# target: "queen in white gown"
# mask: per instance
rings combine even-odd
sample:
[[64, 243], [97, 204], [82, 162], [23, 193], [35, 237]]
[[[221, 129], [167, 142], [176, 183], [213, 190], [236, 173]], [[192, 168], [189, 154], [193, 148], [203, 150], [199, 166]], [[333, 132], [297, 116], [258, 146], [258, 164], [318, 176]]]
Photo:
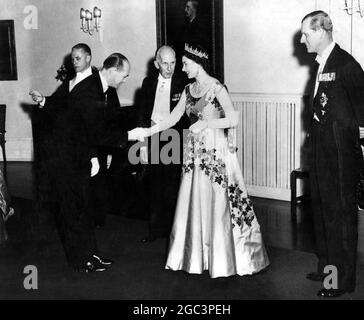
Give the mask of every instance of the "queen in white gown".
[[194, 274], [200, 274], [207, 269], [212, 278], [239, 275], [250, 275], [258, 272], [270, 264], [264, 245], [259, 225], [245, 186], [232, 137], [231, 132], [237, 125], [239, 117], [233, 106], [227, 90], [219, 81], [212, 77], [205, 71], [209, 57], [202, 47], [186, 45], [183, 57], [183, 70], [190, 79], [195, 77], [195, 82], [186, 86], [178, 104], [167, 119], [146, 131], [149, 135], [172, 127], [186, 111], [191, 121], [190, 130], [184, 142], [182, 176], [165, 268], [172, 270], [182, 270]]

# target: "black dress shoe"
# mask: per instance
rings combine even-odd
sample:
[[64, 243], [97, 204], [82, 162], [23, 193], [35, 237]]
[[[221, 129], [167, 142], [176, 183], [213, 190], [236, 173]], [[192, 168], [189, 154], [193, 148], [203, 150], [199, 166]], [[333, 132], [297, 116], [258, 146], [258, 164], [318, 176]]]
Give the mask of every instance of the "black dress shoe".
[[342, 296], [342, 295], [347, 292], [341, 289], [321, 289], [317, 294], [318, 296], [328, 298], [334, 298]]
[[114, 261], [110, 259], [105, 258], [98, 255], [93, 254], [92, 257], [102, 265], [105, 266], [112, 265], [110, 264], [114, 263]]
[[154, 241], [158, 238], [157, 237], [153, 235], [149, 235], [145, 237], [140, 241], [143, 243], [149, 243]]
[[323, 282], [326, 276], [326, 275], [321, 273], [315, 272], [311, 272], [306, 275], [306, 278], [310, 280], [315, 281]]
[[97, 228], [101, 228], [105, 226], [105, 221], [95, 221], [95, 227]]
[[94, 262], [89, 261], [82, 265], [77, 267], [74, 269], [78, 272], [83, 272], [87, 273], [96, 272], [102, 272], [107, 270], [107, 268], [99, 264], [94, 263]]

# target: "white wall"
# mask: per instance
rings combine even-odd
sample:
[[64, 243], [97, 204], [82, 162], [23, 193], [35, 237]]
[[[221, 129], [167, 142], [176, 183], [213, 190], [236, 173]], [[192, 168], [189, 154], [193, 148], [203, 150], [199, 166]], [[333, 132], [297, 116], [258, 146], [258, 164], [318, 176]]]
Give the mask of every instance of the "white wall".
[[[336, 0], [224, 0], [224, 40], [225, 80], [231, 91], [247, 93], [304, 94], [308, 76], [308, 64], [314, 57], [307, 54], [303, 45], [294, 47], [294, 38], [300, 30], [301, 20], [306, 14], [314, 10], [324, 10], [331, 16], [334, 26], [334, 39], [344, 49], [353, 54], [356, 59], [364, 66], [364, 52], [363, 48], [364, 32], [364, 16], [362, 19], [357, 12], [352, 17], [343, 10], [345, 2]], [[360, 0], [363, 8], [364, 8], [364, 1]]]
[[[256, 94], [258, 101], [263, 100], [269, 102], [271, 106], [276, 106], [279, 101], [291, 95], [301, 97], [308, 92], [309, 71], [316, 54], [307, 54], [305, 46], [300, 43], [300, 30], [302, 18], [308, 13], [315, 10], [324, 10], [332, 17], [334, 28], [334, 40], [343, 48], [349, 52], [364, 66], [364, 49], [363, 45], [364, 18], [360, 18], [357, 13], [353, 16], [348, 15], [343, 9], [345, 2], [336, 0], [224, 0], [224, 39], [225, 81], [233, 95], [234, 103], [238, 106], [243, 105], [251, 94]], [[271, 190], [266, 192], [257, 179], [252, 179], [251, 186], [248, 185], [248, 191], [252, 195], [284, 199], [289, 199], [290, 186], [289, 180], [285, 179], [293, 168], [304, 165], [306, 152], [304, 144], [309, 115], [307, 111], [308, 106], [297, 105], [295, 111], [301, 118], [301, 123], [298, 123], [301, 143], [297, 143], [295, 151], [292, 144], [280, 144], [275, 151], [277, 155], [284, 151], [295, 155], [295, 160], [292, 168], [291, 158], [283, 158], [279, 160], [282, 170], [275, 172], [277, 181], [286, 181], [284, 185], [273, 185]], [[239, 124], [241, 132], [258, 132], [259, 124], [246, 119]], [[286, 128], [292, 127], [292, 117], [283, 117], [279, 127]], [[268, 170], [271, 164], [269, 160], [260, 158], [257, 163]], [[251, 111], [252, 117], [258, 116], [261, 108], [256, 103]], [[285, 114], [285, 107], [281, 106], [278, 114]], [[271, 138], [267, 132], [267, 137], [256, 137], [263, 141]], [[254, 175], [254, 170], [250, 172], [245, 172], [245, 176]], [[244, 170], [250, 163], [242, 163]], [[256, 192], [259, 188], [264, 191], [260, 193]], [[283, 139], [277, 134], [274, 138]], [[247, 156], [254, 157], [253, 152]], [[270, 123], [274, 126], [274, 118]], [[242, 146], [240, 152], [243, 159]], [[364, 6], [364, 1], [360, 0]]]
[[[100, 66], [106, 56], [118, 50], [130, 59], [132, 67], [129, 81], [118, 90], [121, 101], [127, 104], [133, 100], [135, 92], [140, 86], [146, 71], [148, 61], [154, 54], [156, 47], [156, 25], [155, 0], [1, 0], [0, 5], [0, 19], [14, 19], [18, 74], [18, 81], [0, 81], [0, 103], [7, 104], [7, 153], [10, 160], [31, 160], [32, 144], [31, 124], [28, 116], [19, 105], [23, 102], [30, 102], [28, 93], [31, 88], [40, 89], [46, 94], [52, 93], [58, 84], [54, 78], [63, 58], [75, 43], [84, 42], [89, 44], [93, 52], [93, 65]], [[242, 93], [285, 94], [304, 94], [309, 70], [307, 63], [314, 58], [306, 54], [304, 46], [299, 46], [298, 52], [294, 45], [294, 36], [298, 34], [302, 17], [311, 10], [323, 9], [332, 15], [335, 27], [334, 36], [341, 46], [350, 51], [353, 46], [353, 52], [360, 62], [364, 64], [364, 52], [362, 45], [364, 19], [354, 15], [353, 21], [342, 9], [344, 1], [324, 0], [224, 0], [224, 40], [225, 80], [231, 92]], [[80, 29], [79, 11], [81, 7], [91, 9], [96, 5], [102, 10], [101, 33], [93, 36], [83, 33]], [[23, 24], [25, 17], [24, 8], [29, 5], [34, 5], [38, 10], [38, 30], [26, 30]], [[351, 31], [352, 25], [354, 29], [354, 37], [359, 40], [352, 42]]]
[[315, 9], [315, 0], [310, 0], [231, 0], [224, 0], [224, 40], [225, 80], [231, 92], [258, 93], [283, 93], [292, 94], [303, 93], [308, 78], [308, 67], [300, 65], [299, 60], [295, 57], [294, 36], [300, 29], [300, 23], [303, 15]]
[[[127, 56], [131, 63], [131, 73], [127, 83], [120, 88], [118, 94], [122, 103], [129, 104], [133, 101], [135, 92], [140, 86], [147, 69], [147, 62], [153, 56], [156, 49], [156, 29], [155, 0], [149, 0], [82, 0], [78, 1], [70, 0], [2, 0], [0, 4], [0, 19], [15, 19], [15, 36], [17, 57], [18, 81], [0, 81], [0, 104], [7, 104], [6, 143], [8, 160], [22, 160], [29, 161], [32, 157], [32, 141], [31, 124], [28, 116], [19, 105], [24, 102], [31, 103], [28, 93], [31, 88], [40, 90], [45, 94], [51, 94], [60, 83], [55, 80], [56, 70], [61, 66], [64, 56], [69, 53], [72, 46], [79, 42], [84, 42], [90, 45], [93, 53], [92, 65], [101, 66], [104, 59], [113, 52], [120, 52]], [[91, 36], [80, 31], [80, 7], [92, 10], [95, 5], [102, 9], [101, 26], [101, 33]], [[24, 12], [24, 8], [29, 5], [34, 5], [38, 11], [38, 29], [27, 30], [23, 23], [27, 16]]]
[[28, 101], [28, 94], [31, 83], [31, 66], [28, 54], [31, 40], [30, 33], [25, 31], [22, 24], [23, 20], [22, 12], [26, 2], [21, 0], [16, 2], [6, 0], [1, 2], [0, 9], [0, 19], [7, 20], [7, 19], [14, 20], [16, 48], [16, 53], [18, 76], [18, 81], [0, 81], [0, 103], [7, 105], [6, 128], [6, 145], [7, 155], [9, 160], [16, 159], [28, 159], [31, 157], [32, 143], [31, 123], [27, 114], [26, 115], [19, 105], [23, 101]]

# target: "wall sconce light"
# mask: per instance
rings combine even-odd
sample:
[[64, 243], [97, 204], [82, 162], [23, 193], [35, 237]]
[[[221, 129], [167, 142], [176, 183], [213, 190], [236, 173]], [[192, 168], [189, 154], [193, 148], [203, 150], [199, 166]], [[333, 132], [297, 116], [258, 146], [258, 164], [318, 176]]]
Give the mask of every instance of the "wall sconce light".
[[348, 6], [347, 0], [345, 0], [345, 5], [344, 9], [347, 13], [348, 15], [352, 15], [353, 13], [353, 8]]
[[345, 0], [345, 5], [344, 10], [346, 11], [348, 15], [355, 15], [353, 14], [358, 13], [362, 19], [364, 16], [364, 9], [362, 9], [361, 0], [357, 0], [357, 4], [356, 9], [353, 4], [354, 0], [351, 0], [351, 8], [348, 4], [348, 0]]
[[[98, 32], [101, 27], [100, 24], [101, 13], [101, 9], [100, 9], [95, 6], [93, 12], [93, 16], [89, 10], [86, 10], [83, 8], [80, 9], [81, 29], [83, 31], [92, 35], [95, 31]], [[94, 16], [95, 20], [95, 24], [96, 25], [92, 26], [92, 19]]]
[[364, 11], [361, 7], [361, 3], [360, 0], [358, 0], [358, 4], [357, 11], [356, 12], [360, 14], [361, 18], [362, 17], [364, 16]]

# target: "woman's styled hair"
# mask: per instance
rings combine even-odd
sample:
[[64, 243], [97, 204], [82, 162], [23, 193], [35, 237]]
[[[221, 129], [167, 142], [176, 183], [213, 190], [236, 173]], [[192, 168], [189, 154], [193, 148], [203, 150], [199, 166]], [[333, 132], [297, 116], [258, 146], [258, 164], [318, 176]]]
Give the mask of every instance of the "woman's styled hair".
[[191, 44], [185, 43], [185, 45], [183, 55], [184, 56], [189, 59], [192, 60], [203, 67], [203, 69], [207, 72], [211, 71], [210, 70], [209, 54], [208, 53], [201, 45], [197, 44]]

